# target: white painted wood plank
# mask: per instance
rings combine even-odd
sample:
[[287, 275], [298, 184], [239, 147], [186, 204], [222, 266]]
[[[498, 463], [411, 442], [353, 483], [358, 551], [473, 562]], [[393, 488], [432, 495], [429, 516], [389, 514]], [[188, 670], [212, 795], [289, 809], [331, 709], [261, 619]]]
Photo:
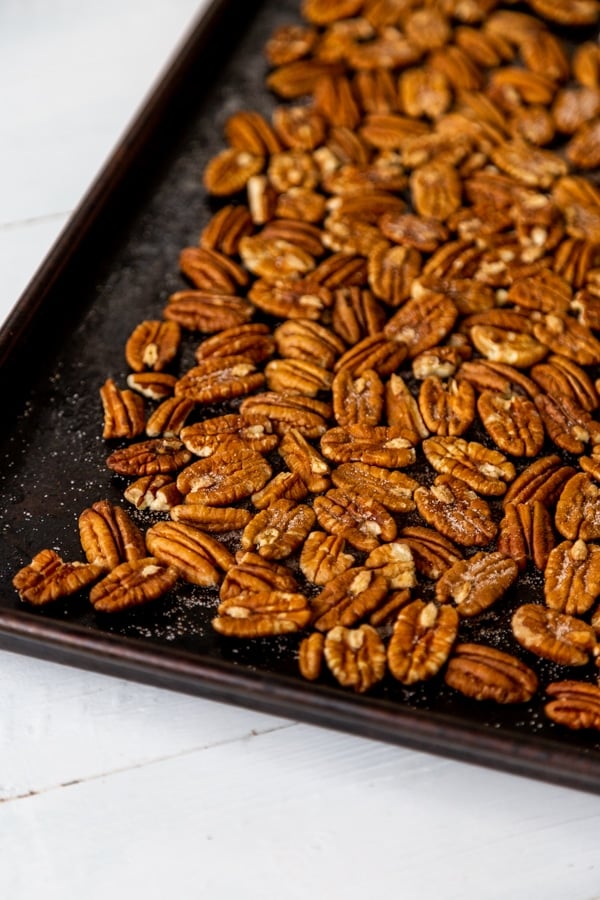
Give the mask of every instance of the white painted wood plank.
[[162, 71], [166, 61], [197, 12], [206, 7], [208, 0], [105, 0], [101, 3], [84, 2], [77, 5], [70, 0], [55, 0], [51, 3], [4, 0], [0, 9], [0, 223], [24, 220], [73, 208], [105, 160], [136, 109]]
[[234, 711], [226, 705], [44, 662], [3, 651], [0, 655], [0, 722], [0, 802], [57, 787], [73, 780], [86, 779], [220, 743], [246, 737], [249, 733], [289, 726], [286, 720], [243, 709]]
[[278, 897], [300, 900], [310, 897], [355, 900], [392, 894], [408, 898], [456, 900], [527, 900], [589, 900], [598, 894], [599, 876], [597, 848], [600, 812], [596, 798], [512, 778], [428, 758], [381, 744], [301, 726], [189, 754], [0, 806], [3, 859], [0, 875], [3, 896], [34, 896], [52, 900], [81, 894], [91, 900], [114, 896], [162, 900], [166, 897], [261, 900]]
[[[5, 318], [57, 238], [69, 212], [73, 210], [112, 151], [117, 142], [195, 20], [210, 0], [127, 0], [105, 0], [100, 4], [55, 0], [52, 4], [6, 0], [0, 5], [0, 284], [0, 322]], [[24, 241], [20, 225], [29, 229]]]
[[56, 240], [68, 220], [70, 213], [66, 211], [52, 214], [31, 220], [0, 225], [0, 275], [2, 286], [0, 297], [0, 322], [2, 322], [25, 289], [43, 259]]

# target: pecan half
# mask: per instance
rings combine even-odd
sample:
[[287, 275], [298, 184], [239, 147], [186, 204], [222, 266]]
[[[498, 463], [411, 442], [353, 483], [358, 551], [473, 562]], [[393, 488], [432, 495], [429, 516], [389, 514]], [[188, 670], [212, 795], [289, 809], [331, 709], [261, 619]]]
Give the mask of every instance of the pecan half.
[[465, 432], [473, 423], [475, 416], [475, 392], [469, 382], [450, 379], [446, 382], [435, 376], [429, 376], [421, 384], [418, 397], [419, 409], [423, 420], [429, 432], [439, 435], [459, 436]]
[[290, 500], [282, 499], [275, 502], [255, 515], [246, 526], [243, 532], [241, 542], [244, 550], [256, 549], [259, 555], [267, 559], [281, 559], [290, 555], [301, 546], [315, 523], [315, 514], [311, 508], [305, 505], [298, 504]]
[[429, 432], [421, 414], [417, 401], [400, 375], [392, 374], [385, 386], [385, 406], [388, 424], [390, 426], [399, 428], [410, 443], [416, 446], [420, 441], [429, 436]]
[[477, 401], [477, 408], [484, 428], [500, 450], [511, 455], [532, 457], [537, 455], [542, 448], [545, 436], [544, 426], [535, 405], [525, 397], [512, 392], [502, 394], [498, 392], [485, 390], [480, 395]]
[[73, 594], [95, 581], [105, 571], [102, 566], [77, 562], [64, 562], [54, 550], [44, 549], [34, 556], [31, 563], [19, 570], [13, 578], [12, 583], [18, 592], [21, 599], [33, 605], [40, 606]]
[[212, 619], [212, 627], [222, 636], [241, 638], [255, 638], [297, 632], [306, 627], [310, 621], [311, 613], [306, 599], [302, 594], [279, 590], [274, 590], [269, 592], [243, 593], [228, 597], [219, 603], [218, 616]]
[[254, 155], [245, 150], [239, 150], [235, 148], [226, 148], [211, 159], [204, 170], [203, 177], [204, 185], [208, 192], [216, 196], [226, 196], [233, 195], [243, 190], [250, 177], [261, 172], [264, 166], [264, 158], [258, 155]]
[[456, 646], [446, 669], [445, 680], [448, 685], [465, 695], [476, 700], [490, 700], [500, 703], [524, 703], [532, 698], [538, 688], [538, 678], [532, 670], [512, 655], [481, 644], [464, 643]]
[[502, 496], [506, 491], [507, 484], [515, 478], [516, 472], [514, 467], [501, 453], [487, 448], [478, 442], [474, 441], [468, 442], [458, 437], [435, 437], [423, 441], [423, 451], [430, 464], [437, 472], [450, 474], [462, 480], [478, 493], [493, 496]]
[[446, 111], [452, 101], [452, 96], [447, 79], [443, 72], [424, 68], [407, 69], [400, 75], [399, 86], [400, 100], [402, 107], [409, 115], [417, 117], [426, 116], [434, 119]]
[[574, 362], [565, 357], [554, 355], [549, 357], [546, 363], [532, 367], [531, 376], [546, 394], [553, 396], [561, 394], [568, 397], [583, 409], [590, 412], [598, 408], [600, 401], [597, 391], [592, 380], [586, 372]]
[[439, 475], [431, 487], [419, 486], [413, 494], [419, 512], [428, 524], [434, 527], [444, 536], [461, 545], [468, 546], [485, 546], [496, 536], [497, 527], [493, 520], [488, 504], [474, 493], [465, 483], [450, 475]]
[[524, 604], [517, 609], [512, 618], [511, 623], [512, 632], [519, 644], [538, 656], [552, 661], [560, 665], [575, 666], [582, 666], [587, 664], [596, 651], [597, 645], [596, 634], [592, 627], [580, 619], [547, 608], [539, 604]]
[[248, 294], [249, 300], [258, 308], [270, 314], [280, 318], [318, 320], [324, 311], [331, 306], [333, 299], [331, 292], [327, 287], [316, 280], [313, 272], [312, 278], [285, 278], [280, 275], [276, 280], [270, 281], [263, 279], [256, 280]]
[[313, 681], [319, 678], [321, 672], [324, 653], [325, 636], [319, 632], [314, 632], [302, 640], [299, 646], [298, 653], [298, 660], [299, 670], [301, 674], [305, 679]]
[[269, 89], [279, 96], [286, 99], [295, 99], [313, 91], [318, 80], [328, 74], [340, 72], [340, 67], [334, 63], [330, 63], [317, 59], [298, 59], [279, 66], [267, 76], [266, 83]]
[[358, 462], [340, 464], [332, 473], [332, 479], [335, 486], [343, 490], [348, 494], [367, 496], [371, 497], [393, 512], [408, 512], [414, 509], [413, 493], [419, 483], [402, 472]]
[[574, 0], [565, 7], [559, 0], [529, 0], [532, 9], [537, 13], [550, 21], [565, 25], [579, 25], [596, 24], [600, 15], [600, 8], [596, 0]]
[[544, 594], [546, 605], [551, 609], [571, 615], [582, 615], [590, 609], [600, 594], [600, 546], [587, 544], [581, 539], [574, 542], [565, 541], [556, 546], [549, 555], [544, 574]]
[[283, 357], [303, 360], [319, 364], [325, 368], [331, 368], [339, 356], [343, 354], [346, 348], [345, 343], [338, 336], [324, 326], [309, 319], [296, 318], [287, 320], [277, 327], [274, 332], [274, 337], [279, 354]]
[[548, 269], [544, 270], [529, 278], [515, 280], [507, 292], [507, 299], [517, 306], [546, 313], [559, 312], [568, 312], [572, 296], [572, 288], [565, 279]]
[[545, 505], [538, 500], [526, 503], [507, 503], [504, 508], [504, 516], [499, 525], [498, 550], [505, 555], [512, 557], [521, 572], [525, 570], [530, 559], [539, 571], [545, 570], [549, 554], [556, 544], [555, 540], [550, 513]]
[[392, 626], [400, 610], [410, 602], [410, 591], [406, 589], [390, 591], [381, 606], [372, 612], [367, 622], [375, 628], [388, 628]]
[[392, 675], [403, 684], [410, 685], [430, 678], [437, 674], [448, 658], [458, 632], [459, 617], [454, 608], [448, 606], [439, 608], [433, 603], [416, 600], [401, 608], [395, 621], [387, 652], [388, 667]]
[[133, 476], [163, 474], [177, 471], [191, 461], [192, 455], [177, 438], [158, 438], [132, 444], [127, 447], [115, 451], [106, 459], [106, 466], [118, 474]]
[[565, 149], [565, 154], [569, 162], [577, 168], [584, 170], [593, 170], [600, 164], [600, 157], [598, 151], [598, 139], [600, 132], [600, 119], [596, 116], [580, 125], [572, 136]]
[[[556, 204], [560, 209], [566, 221], [566, 231], [572, 237], [596, 242], [600, 234], [600, 219], [598, 215], [598, 202], [600, 195], [596, 186], [591, 182], [580, 176], [568, 176], [556, 183], [553, 195]], [[600, 93], [584, 89], [571, 92], [565, 92], [565, 96], [574, 95], [581, 98], [592, 97], [592, 101], [596, 106], [600, 105]], [[580, 126], [575, 125], [574, 131]]]
[[248, 322], [254, 312], [253, 306], [245, 299], [211, 290], [182, 290], [170, 295], [168, 299], [168, 304], [163, 311], [164, 318], [168, 321], [177, 323], [187, 330], [209, 333], [240, 326]]
[[249, 323], [225, 329], [203, 340], [195, 352], [195, 359], [199, 363], [210, 357], [219, 356], [241, 356], [255, 364], [268, 359], [273, 353], [275, 349], [275, 339], [269, 332], [268, 326], [260, 323]]
[[556, 507], [555, 518], [555, 525], [560, 534], [567, 539], [573, 541], [580, 539], [587, 542], [600, 539], [600, 487], [585, 473], [578, 473], [568, 480], [562, 490]]
[[182, 397], [170, 397], [163, 401], [153, 412], [149, 417], [146, 424], [146, 434], [152, 438], [163, 436], [168, 437], [177, 437], [194, 408], [194, 402]]
[[451, 600], [456, 604], [460, 617], [472, 617], [486, 610], [502, 597], [515, 581], [519, 571], [514, 560], [499, 552], [486, 553], [478, 552], [469, 558], [455, 563], [443, 573], [436, 585], [436, 599], [443, 604]]
[[167, 593], [175, 584], [180, 576], [178, 570], [160, 561], [154, 557], [146, 557], [138, 560], [121, 563], [92, 588], [90, 592], [90, 600], [96, 611], [110, 613], [117, 613], [155, 600]]
[[[303, 187], [309, 189], [316, 187], [318, 180], [318, 168], [315, 159], [312, 154], [299, 149], [283, 150], [271, 156], [267, 172], [268, 180], [278, 193], [283, 192], [292, 187]], [[252, 256], [257, 249], [259, 258], [262, 254], [261, 240], [252, 243]], [[240, 241], [240, 254], [244, 258], [243, 243]], [[293, 243], [282, 236], [282, 240], [293, 245]], [[278, 240], [280, 236], [275, 233], [274, 240]], [[267, 234], [266, 241], [272, 240]], [[267, 249], [267, 254], [271, 253]]]
[[100, 394], [104, 416], [103, 438], [107, 440], [119, 438], [135, 438], [144, 431], [145, 420], [144, 411], [144, 402], [142, 397], [130, 390], [120, 390], [112, 378], [108, 378], [100, 389]]
[[162, 562], [175, 568], [183, 579], [193, 584], [204, 586], [217, 586], [222, 579], [222, 574], [235, 564], [234, 557], [225, 546], [199, 529], [180, 522], [159, 522], [146, 531], [146, 541], [149, 552]]
[[369, 285], [375, 295], [392, 307], [397, 307], [410, 298], [413, 281], [420, 275], [421, 265], [421, 254], [415, 249], [410, 247], [396, 246], [391, 247], [386, 241], [379, 241], [369, 253], [368, 261]]
[[386, 652], [385, 647], [377, 632], [372, 626], [364, 624], [357, 628], [349, 629], [342, 626], [337, 626], [327, 633], [324, 645], [324, 656], [330, 671], [342, 686], [351, 688], [360, 693], [366, 692], [384, 677], [386, 664]]
[[600, 481], [600, 458], [595, 453], [590, 456], [580, 456], [578, 462], [581, 469], [597, 481]]
[[549, 719], [572, 730], [585, 729], [591, 729], [600, 730], [600, 687], [583, 682], [571, 680], [551, 683], [546, 689], [547, 693], [552, 699], [545, 704], [544, 710]]
[[313, 625], [317, 630], [325, 632], [338, 625], [349, 627], [364, 619], [374, 610], [378, 608], [388, 592], [388, 581], [377, 572], [364, 568], [351, 568], [331, 580], [312, 601]]
[[290, 501], [300, 501], [306, 498], [308, 491], [307, 487], [300, 475], [296, 472], [281, 471], [275, 476], [260, 490], [251, 495], [252, 504], [259, 510], [265, 509], [277, 501], [283, 499]]
[[153, 400], [160, 401], [172, 394], [177, 380], [176, 376], [166, 373], [143, 372], [139, 373], [133, 373], [128, 376], [127, 381], [129, 387], [136, 392]]
[[226, 447], [210, 457], [192, 463], [181, 471], [177, 478], [177, 486], [181, 493], [187, 495], [187, 502], [223, 506], [250, 496], [254, 492], [261, 489], [271, 477], [272, 469], [260, 453], [251, 449], [237, 449], [235, 454], [231, 456]]
[[422, 296], [411, 298], [389, 319], [383, 330], [384, 336], [396, 342], [406, 345], [409, 358], [413, 358], [422, 352], [441, 343], [451, 331], [457, 319], [458, 311], [452, 300], [444, 294], [425, 291]]
[[330, 488], [330, 466], [317, 450], [310, 444], [298, 429], [292, 428], [282, 437], [279, 448], [279, 453], [291, 471], [299, 476], [310, 492], [319, 493]]
[[500, 170], [510, 175], [517, 181], [530, 187], [548, 188], [552, 186], [555, 179], [567, 174], [568, 166], [566, 162], [553, 152], [534, 147], [525, 141], [517, 140], [506, 141], [491, 149], [490, 155], [493, 162]]
[[[560, 132], [572, 135], [586, 123], [596, 118], [600, 111], [600, 92], [597, 88], [580, 86], [560, 90], [555, 99], [552, 109], [552, 115], [557, 128]], [[584, 237], [583, 233], [578, 233], [573, 236]], [[565, 180], [559, 178], [559, 182]]]
[[564, 465], [560, 457], [555, 455], [541, 457], [530, 464], [519, 474], [508, 490], [504, 498], [504, 504], [513, 503], [530, 503], [539, 501], [551, 507], [556, 501], [566, 481], [575, 474], [575, 470], [572, 466]]
[[468, 380], [479, 393], [488, 390], [493, 392], [508, 395], [512, 393], [520, 393], [533, 399], [540, 391], [534, 381], [515, 368], [506, 364], [494, 362], [489, 360], [478, 359], [476, 360], [463, 362], [457, 373], [457, 380]]
[[182, 496], [177, 488], [175, 480], [170, 475], [148, 475], [136, 480], [127, 487], [124, 492], [124, 497], [138, 509], [142, 510], [147, 509], [152, 511], [161, 512], [169, 511], [172, 507], [182, 502]]
[[[275, 109], [272, 116], [274, 128], [284, 143], [289, 147], [304, 150], [313, 150], [324, 142], [326, 130], [326, 122], [322, 115], [312, 108], [298, 105], [291, 106], [280, 106]], [[312, 40], [316, 42], [317, 32], [312, 30]], [[273, 63], [278, 64], [291, 61], [287, 59]]]
[[190, 493], [183, 504], [174, 505], [170, 511], [171, 518], [175, 521], [213, 533], [223, 533], [236, 531], [246, 526], [253, 515], [249, 510], [226, 506], [214, 506], [198, 502], [190, 502], [189, 498], [194, 496]]
[[184, 445], [196, 456], [208, 457], [222, 449], [227, 444], [234, 442], [260, 453], [268, 453], [277, 447], [280, 438], [273, 431], [272, 424], [266, 416], [250, 412], [243, 414], [231, 413], [203, 420], [183, 428], [179, 436]]
[[126, 342], [125, 352], [127, 363], [136, 373], [149, 369], [156, 371], [161, 371], [168, 366], [178, 352], [181, 337], [180, 326], [175, 321], [146, 321], [138, 324]]
[[358, 423], [369, 425], [377, 425], [380, 421], [383, 409], [384, 399], [384, 386], [377, 372], [368, 369], [355, 377], [348, 369], [343, 369], [335, 375], [332, 384], [332, 390], [333, 410], [336, 421], [342, 427]]
[[[554, 270], [560, 274], [575, 288], [581, 288], [586, 283], [588, 270], [597, 265], [598, 260], [597, 247], [584, 239], [574, 238], [563, 239], [554, 252]], [[549, 345], [554, 352], [559, 353], [560, 334], [564, 328], [564, 323], [551, 323], [545, 322], [546, 329], [549, 333], [548, 338]], [[565, 355], [578, 359], [573, 354], [573, 349], [570, 353], [565, 349]], [[537, 335], [539, 340], [544, 340], [541, 336]], [[556, 343], [556, 349], [551, 343]], [[583, 363], [582, 358], [578, 362]], [[553, 336], [550, 332], [555, 332]]]
[[588, 442], [594, 445], [600, 443], [600, 426], [593, 418], [591, 414], [570, 397], [562, 394], [552, 396], [541, 393], [535, 398], [535, 403], [550, 439], [560, 448], [574, 454], [582, 454], [585, 450]]
[[425, 217], [437, 219], [443, 221], [459, 208], [461, 203], [462, 185], [459, 177], [454, 167], [441, 161], [437, 161], [420, 166], [413, 171], [410, 178], [410, 187], [412, 200], [417, 213]]
[[585, 41], [578, 45], [574, 52], [572, 60], [572, 69], [575, 80], [579, 83], [587, 87], [600, 87], [600, 71], [599, 67], [600, 57], [600, 49], [595, 41]]
[[215, 213], [204, 228], [200, 236], [200, 246], [209, 250], [216, 250], [231, 256], [236, 254], [240, 239], [253, 231], [251, 218], [245, 206], [230, 204], [223, 207]]
[[590, 329], [573, 318], [563, 314], [553, 313], [540, 316], [533, 326], [533, 334], [539, 342], [546, 345], [553, 353], [565, 356], [581, 365], [597, 365], [600, 361], [600, 342], [593, 334]]
[[227, 141], [233, 147], [260, 155], [266, 155], [276, 153], [282, 148], [275, 133], [267, 121], [259, 113], [251, 111], [240, 111], [230, 116], [226, 121], [224, 129]]
[[470, 327], [470, 337], [477, 350], [488, 360], [504, 363], [520, 368], [525, 368], [540, 362], [548, 353], [548, 348], [527, 333], [509, 331], [489, 325], [482, 325]]
[[[434, 68], [443, 72], [452, 86], [457, 90], [477, 90], [481, 85], [481, 74], [479, 69], [460, 47], [450, 44], [432, 52], [429, 61]], [[421, 40], [428, 40], [422, 36]]]
[[294, 243], [280, 238], [270, 238], [259, 235], [245, 236], [239, 242], [239, 252], [246, 268], [254, 274], [270, 283], [275, 283], [283, 277], [304, 277], [315, 267], [315, 260], [313, 256]]
[[357, 286], [342, 288], [335, 291], [332, 312], [332, 325], [336, 334], [350, 346], [354, 345], [364, 338], [380, 333], [386, 318], [385, 311], [369, 290], [362, 290]]
[[79, 518], [79, 532], [81, 545], [88, 562], [105, 570], [111, 570], [122, 562], [140, 559], [147, 555], [143, 534], [125, 510], [113, 505], [107, 500], [97, 502], [82, 512]]
[[389, 468], [401, 468], [415, 462], [415, 452], [409, 440], [405, 438], [401, 429], [396, 427], [368, 426], [361, 424], [355, 424], [344, 428], [332, 428], [323, 435], [320, 444], [323, 455], [335, 463], [357, 462]]
[[362, 139], [368, 144], [381, 150], [393, 150], [400, 149], [407, 139], [412, 136], [424, 135], [427, 129], [425, 124], [405, 116], [394, 114], [368, 114], [363, 120], [363, 124], [359, 133]]
[[344, 353], [337, 361], [334, 366], [334, 370], [337, 374], [345, 369], [354, 376], [358, 376], [371, 369], [381, 376], [392, 374], [403, 362], [407, 354], [407, 347], [402, 343], [397, 343], [385, 337], [384, 333], [375, 333], [364, 338]]
[[340, 535], [334, 535], [318, 531], [312, 531], [308, 535], [302, 548], [299, 563], [301, 571], [310, 582], [319, 586], [327, 585], [333, 579], [353, 566], [355, 561], [353, 555], [343, 552], [346, 540]]
[[390, 240], [403, 246], [413, 247], [423, 253], [432, 253], [443, 243], [448, 239], [448, 231], [444, 224], [434, 218], [429, 218], [409, 213], [400, 214], [389, 212], [380, 217], [379, 224], [383, 235]]
[[265, 368], [265, 374], [268, 388], [273, 391], [292, 394], [300, 394], [311, 397], [317, 396], [320, 392], [329, 390], [333, 380], [333, 375], [329, 370], [318, 364], [308, 360], [290, 359], [277, 359], [269, 362]]
[[232, 356], [228, 357], [212, 357], [203, 361], [190, 369], [175, 384], [175, 396], [188, 398], [196, 403], [209, 404], [223, 400], [245, 395], [262, 386], [266, 377], [257, 370], [253, 363], [241, 356]]
[[253, 552], [239, 551], [236, 556], [236, 563], [226, 573], [220, 588], [219, 595], [222, 600], [246, 593], [264, 593], [271, 590], [295, 593], [298, 589], [298, 585], [290, 569], [285, 566], [266, 559]]
[[368, 552], [376, 548], [380, 543], [395, 540], [397, 529], [395, 521], [382, 504], [372, 498], [359, 495], [352, 496], [339, 489], [331, 489], [324, 495], [315, 498], [313, 508], [319, 524], [329, 533], [341, 535], [355, 548]]
[[327, 429], [327, 420], [332, 412], [329, 405], [321, 401], [299, 395], [286, 395], [275, 392], [266, 392], [244, 399], [240, 406], [240, 413], [245, 416], [248, 414], [261, 416], [269, 419], [276, 434], [281, 435], [294, 428], [301, 432], [306, 438], [317, 438], [324, 434]]
[[462, 559], [462, 554], [451, 542], [436, 531], [422, 526], [409, 526], [402, 529], [399, 534], [398, 540], [410, 547], [416, 570], [425, 577], [435, 581], [451, 566], [456, 562]]
[[368, 569], [375, 570], [386, 579], [390, 589], [396, 590], [414, 587], [416, 583], [415, 564], [410, 547], [404, 542], [395, 541], [383, 544], [371, 551], [366, 558], [364, 564]]

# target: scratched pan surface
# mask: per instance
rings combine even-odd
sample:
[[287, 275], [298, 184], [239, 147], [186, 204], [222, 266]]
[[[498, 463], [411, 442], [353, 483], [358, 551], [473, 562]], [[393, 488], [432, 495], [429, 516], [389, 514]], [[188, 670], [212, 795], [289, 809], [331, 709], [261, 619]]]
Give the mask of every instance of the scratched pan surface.
[[[112, 618], [95, 613], [84, 595], [36, 611], [22, 605], [11, 585], [12, 575], [43, 547], [53, 547], [66, 559], [82, 559], [77, 532], [77, 516], [86, 506], [104, 497], [122, 505], [125, 482], [106, 469], [107, 448], [101, 437], [100, 386], [109, 374], [122, 386], [128, 373], [123, 356], [124, 339], [141, 319], [158, 317], [170, 292], [185, 286], [176, 266], [180, 248], [194, 243], [212, 211], [201, 189], [201, 172], [206, 161], [222, 147], [222, 126], [227, 116], [241, 107], [270, 112], [275, 102], [262, 87], [266, 68], [261, 50], [273, 27], [297, 19], [297, 0], [269, 0], [254, 3], [216, 0], [120, 146], [7, 323], [0, 337], [3, 425], [0, 437], [0, 646], [9, 649], [214, 698], [592, 791], [600, 791], [600, 742], [596, 736], [559, 729], [543, 717], [541, 691], [530, 704], [506, 707], [467, 700], [444, 686], [441, 678], [410, 690], [389, 679], [365, 696], [353, 696], [326, 676], [316, 683], [307, 683], [297, 675], [297, 637], [236, 642], [219, 637], [210, 626], [216, 603], [215, 592], [182, 584], [156, 604]], [[540, 593], [541, 579], [531, 576], [510, 596], [472, 625], [463, 622], [461, 636], [504, 648], [535, 664], [542, 684], [572, 676], [573, 672], [535, 661], [513, 643], [506, 624], [514, 607]], [[191, 364], [197, 334], [184, 345], [181, 365]], [[594, 681], [593, 667], [574, 676]], [[154, 520], [140, 514], [137, 521], [145, 528]], [[430, 478], [416, 468], [416, 478]]]

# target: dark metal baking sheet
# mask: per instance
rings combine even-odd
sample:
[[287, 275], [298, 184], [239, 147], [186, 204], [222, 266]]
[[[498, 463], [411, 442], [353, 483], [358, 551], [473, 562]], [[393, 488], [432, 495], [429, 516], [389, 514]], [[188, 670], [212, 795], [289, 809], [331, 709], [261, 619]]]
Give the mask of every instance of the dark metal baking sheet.
[[[216, 599], [208, 590], [182, 585], [157, 604], [112, 618], [96, 614], [83, 596], [36, 611], [23, 606], [11, 585], [12, 575], [43, 547], [53, 547], [68, 559], [81, 558], [76, 517], [89, 504], [104, 497], [121, 504], [124, 482], [105, 468], [107, 449], [101, 437], [99, 387], [109, 374], [123, 385], [127, 374], [123, 353], [124, 339], [141, 319], [157, 317], [171, 292], [184, 286], [176, 265], [180, 249], [196, 241], [211, 212], [200, 185], [205, 162], [223, 146], [222, 125], [229, 114], [243, 107], [269, 112], [276, 101], [262, 88], [266, 69], [261, 47], [275, 26], [297, 20], [297, 0], [215, 0], [108, 163], [0, 334], [0, 350], [3, 426], [0, 438], [0, 647], [217, 699], [574, 787], [600, 792], [600, 742], [597, 735], [560, 729], [542, 716], [542, 692], [528, 705], [506, 707], [470, 701], [447, 689], [440, 678], [410, 690], [388, 680], [365, 696], [354, 696], [327, 679], [308, 684], [297, 674], [296, 638], [239, 642], [222, 639], [210, 626]], [[515, 597], [477, 621], [477, 637], [516, 652], [505, 624]], [[542, 662], [543, 683], [570, 675]]]

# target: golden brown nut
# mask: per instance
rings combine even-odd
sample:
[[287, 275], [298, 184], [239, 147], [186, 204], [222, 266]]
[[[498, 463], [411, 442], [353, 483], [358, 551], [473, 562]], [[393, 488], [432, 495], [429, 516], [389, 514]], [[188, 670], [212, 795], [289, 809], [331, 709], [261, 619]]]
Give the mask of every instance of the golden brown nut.
[[105, 571], [102, 566], [77, 562], [73, 563], [65, 563], [57, 553], [50, 549], [45, 549], [36, 554], [30, 563], [17, 572], [12, 581], [22, 600], [37, 606], [46, 604], [75, 593], [95, 581]]
[[393, 632], [387, 650], [388, 665], [392, 675], [403, 684], [409, 685], [432, 677], [437, 674], [448, 658], [458, 632], [459, 617], [455, 610], [449, 606], [438, 608], [434, 602], [426, 603], [421, 600], [416, 600], [402, 607], [394, 624]]
[[121, 563], [92, 588], [89, 599], [97, 612], [118, 613], [128, 609], [154, 601], [169, 591], [177, 582], [179, 575], [178, 570], [152, 557]]
[[538, 679], [533, 671], [514, 656], [485, 645], [470, 643], [463, 643], [456, 646], [446, 669], [445, 678], [446, 683], [468, 697], [477, 700], [490, 700], [500, 703], [524, 703], [532, 698], [538, 688]]
[[385, 672], [386, 658], [385, 647], [377, 632], [372, 626], [364, 624], [357, 628], [348, 629], [338, 625], [326, 634], [324, 646], [324, 655], [329, 669], [342, 686], [349, 687], [360, 693], [365, 692], [383, 678]]

